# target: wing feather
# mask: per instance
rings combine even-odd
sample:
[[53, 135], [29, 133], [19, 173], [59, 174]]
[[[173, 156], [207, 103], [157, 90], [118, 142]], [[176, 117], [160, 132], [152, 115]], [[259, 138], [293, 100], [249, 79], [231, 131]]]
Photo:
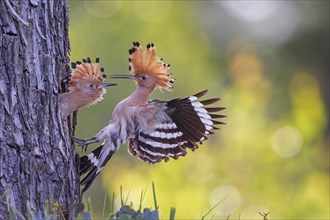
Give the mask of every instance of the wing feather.
[[[143, 105], [143, 111], [149, 114], [139, 114], [139, 116], [144, 115], [140, 119], [137, 135], [128, 141], [128, 149], [131, 155], [138, 157], [140, 160], [151, 163], [157, 163], [163, 160], [167, 161], [171, 158], [176, 159], [187, 154], [186, 148], [193, 150], [197, 149], [199, 144], [208, 139], [208, 135], [213, 134], [212, 130], [217, 128], [213, 125], [224, 124], [222, 121], [215, 120], [226, 116], [215, 114], [211, 114], [211, 112], [218, 112], [223, 110], [225, 108], [217, 107], [205, 107], [218, 102], [220, 99], [216, 98], [199, 101], [197, 100], [207, 94], [207, 89], [192, 96], [182, 99], [174, 99], [167, 102], [156, 100], [149, 101], [147, 105]], [[148, 120], [149, 124], [144, 123]]]

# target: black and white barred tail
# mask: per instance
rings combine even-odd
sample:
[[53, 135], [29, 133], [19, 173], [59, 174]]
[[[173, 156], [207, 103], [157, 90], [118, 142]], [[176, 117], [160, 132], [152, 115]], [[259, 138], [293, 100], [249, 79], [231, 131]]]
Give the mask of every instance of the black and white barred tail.
[[213, 113], [221, 111], [226, 108], [218, 107], [211, 108], [207, 106], [217, 102], [221, 99], [215, 98], [202, 101], [197, 100], [206, 94], [208, 90], [206, 90], [192, 96], [182, 99], [176, 99], [166, 102], [157, 101], [161, 104], [161, 103], [165, 105], [164, 111], [169, 117], [169, 119], [160, 122], [153, 131], [148, 130], [139, 132], [134, 139], [129, 140], [128, 147], [129, 152], [134, 156], [137, 156], [140, 160], [151, 163], [157, 163], [163, 160], [167, 161], [171, 158], [177, 159], [181, 156], [185, 156], [187, 153], [186, 149], [188, 148], [193, 151], [198, 148], [198, 144], [202, 144], [202, 142], [208, 139], [208, 135], [213, 134], [212, 130], [218, 129], [216, 125], [225, 123], [215, 120], [226, 116]]
[[83, 186], [82, 193], [84, 193], [90, 186], [101, 170], [101, 169], [111, 158], [115, 151], [110, 151], [107, 155], [105, 160], [101, 166], [99, 166], [100, 160], [100, 155], [104, 146], [104, 144], [103, 144], [97, 148], [90, 153], [84, 156], [80, 157], [80, 176], [82, 176], [87, 173], [87, 175], [81, 180], [80, 185]]

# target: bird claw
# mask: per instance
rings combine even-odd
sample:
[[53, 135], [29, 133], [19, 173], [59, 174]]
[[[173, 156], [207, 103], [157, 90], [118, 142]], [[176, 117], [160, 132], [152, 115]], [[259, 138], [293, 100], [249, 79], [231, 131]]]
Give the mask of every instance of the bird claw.
[[87, 150], [88, 144], [84, 144], [86, 145], [80, 145], [82, 149], [82, 153], [83, 151], [85, 153]]
[[87, 150], [88, 144], [84, 143], [86, 142], [86, 139], [76, 138], [77, 137], [72, 137], [73, 141], [79, 145], [79, 147], [80, 145], [82, 149], [85, 153]]

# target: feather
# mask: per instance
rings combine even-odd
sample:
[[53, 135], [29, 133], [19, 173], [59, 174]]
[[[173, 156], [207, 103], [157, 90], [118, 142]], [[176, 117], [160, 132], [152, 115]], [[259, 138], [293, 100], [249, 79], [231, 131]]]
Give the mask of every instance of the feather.
[[164, 63], [162, 59], [158, 58], [156, 52], [155, 47], [153, 43], [147, 44], [147, 49], [143, 51], [142, 46], [137, 42], [133, 42], [133, 47], [129, 51], [130, 56], [129, 61], [129, 69], [132, 75], [139, 77], [146, 74], [155, 79], [156, 85], [160, 88], [168, 89], [173, 86], [169, 85], [175, 81], [170, 76], [172, 75], [168, 72], [170, 65]]

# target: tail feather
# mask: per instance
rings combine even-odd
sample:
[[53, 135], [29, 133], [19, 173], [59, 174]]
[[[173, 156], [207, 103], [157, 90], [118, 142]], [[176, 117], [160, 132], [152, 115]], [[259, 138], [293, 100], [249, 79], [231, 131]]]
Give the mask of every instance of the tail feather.
[[[85, 156], [81, 157], [80, 161], [80, 176], [81, 176], [87, 173], [87, 174], [82, 180], [80, 184], [82, 187], [83, 185], [82, 193], [83, 193], [90, 187], [92, 183], [100, 172], [103, 167], [111, 158], [115, 151], [110, 151], [106, 156], [103, 162], [100, 161], [100, 160], [102, 156], [102, 152], [105, 153], [101, 150], [105, 147], [103, 143], [101, 146], [94, 150], [92, 152]], [[101, 165], [99, 164], [102, 163]]]
[[98, 159], [102, 150], [102, 149], [104, 145], [101, 145], [101, 146], [97, 148], [90, 153], [86, 155], [81, 157], [80, 160], [80, 175], [82, 175], [86, 173], [91, 169], [98, 166]]
[[89, 188], [96, 177], [97, 175], [97, 167], [93, 167], [91, 171], [84, 177], [80, 184], [82, 187], [83, 185], [82, 193], [83, 193]]

